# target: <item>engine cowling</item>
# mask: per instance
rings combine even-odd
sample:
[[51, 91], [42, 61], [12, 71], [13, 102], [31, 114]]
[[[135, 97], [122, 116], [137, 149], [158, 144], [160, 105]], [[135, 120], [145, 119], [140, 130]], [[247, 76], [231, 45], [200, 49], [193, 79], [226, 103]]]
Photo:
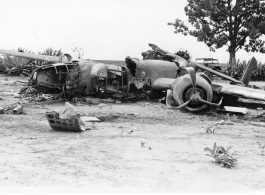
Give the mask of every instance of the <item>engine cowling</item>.
[[[171, 90], [172, 90], [172, 94], [171, 95], [179, 106], [183, 105], [190, 100], [193, 94], [193, 87], [191, 78], [189, 74], [185, 75], [177, 78], [172, 85]], [[197, 92], [201, 99], [207, 101], [207, 102], [211, 102], [213, 97], [213, 92], [211, 87], [209, 83], [203, 78], [197, 74], [196, 80], [196, 84]], [[208, 105], [201, 102], [192, 101], [186, 105], [186, 109], [192, 112], [196, 112], [204, 110], [208, 107]]]

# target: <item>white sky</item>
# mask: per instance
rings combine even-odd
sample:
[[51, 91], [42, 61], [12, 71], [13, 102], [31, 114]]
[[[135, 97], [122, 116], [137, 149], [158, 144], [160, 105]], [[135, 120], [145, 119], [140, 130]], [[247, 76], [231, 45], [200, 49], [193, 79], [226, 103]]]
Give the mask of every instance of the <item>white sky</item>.
[[[174, 28], [166, 24], [169, 22], [174, 22], [176, 18], [180, 18], [188, 23], [184, 12], [184, 8], [187, 4], [187, 0], [81, 0], [0, 0], [1, 5], [0, 20], [1, 31], [0, 42], [0, 48], [13, 50], [22, 47], [35, 52], [42, 51], [49, 47], [56, 49], [62, 49], [63, 52], [72, 54], [71, 50], [73, 44], [84, 49], [84, 58], [107, 60], [124, 60], [126, 56], [142, 58], [141, 53], [142, 52], [150, 49], [148, 43], [156, 44], [160, 47], [169, 51], [174, 52], [176, 48], [184, 48], [190, 51], [193, 55], [193, 59], [201, 57], [210, 57], [215, 58], [224, 63], [228, 62], [229, 55], [225, 48], [220, 49], [215, 52], [210, 52], [207, 46], [193, 37], [174, 34]], [[265, 62], [265, 54], [251, 53], [247, 53], [243, 51], [239, 51], [236, 58], [249, 60], [253, 55], [260, 61]]]

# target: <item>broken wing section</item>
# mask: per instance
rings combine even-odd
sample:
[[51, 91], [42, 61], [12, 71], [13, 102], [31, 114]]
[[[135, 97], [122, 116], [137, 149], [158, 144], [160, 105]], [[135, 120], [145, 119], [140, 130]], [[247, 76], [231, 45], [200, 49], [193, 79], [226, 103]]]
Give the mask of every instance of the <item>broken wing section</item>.
[[67, 63], [72, 61], [72, 57], [68, 54], [65, 54], [59, 57], [56, 56], [40, 55], [29, 53], [24, 53], [10, 50], [6, 50], [0, 49], [0, 53], [2, 54], [14, 56], [26, 58], [34, 60], [46, 61], [50, 63], [56, 63], [60, 62]]
[[265, 101], [265, 91], [258, 89], [256, 89], [245, 87], [234, 85], [229, 85], [224, 83], [220, 83], [212, 82], [213, 89], [218, 89], [218, 91], [214, 90], [218, 93], [222, 95], [229, 95], [244, 98], [249, 99], [260, 100]]

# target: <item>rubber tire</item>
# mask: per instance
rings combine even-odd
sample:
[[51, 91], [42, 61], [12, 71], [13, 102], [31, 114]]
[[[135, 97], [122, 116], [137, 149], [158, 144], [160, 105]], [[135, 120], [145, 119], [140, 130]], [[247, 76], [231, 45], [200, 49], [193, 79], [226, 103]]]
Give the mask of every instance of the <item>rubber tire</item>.
[[[184, 103], [183, 98], [183, 94], [187, 88], [191, 87], [192, 85], [191, 79], [189, 74], [186, 74], [186, 75], [179, 77], [176, 79], [172, 86], [173, 90], [173, 97], [177, 103], [178, 105], [182, 105]], [[197, 74], [196, 75], [196, 86], [198, 86], [205, 90], [205, 91], [207, 95], [207, 101], [210, 102], [212, 101], [213, 96], [213, 92], [211, 87], [209, 83], [203, 78]], [[192, 112], [197, 112], [202, 111], [208, 108], [208, 105], [205, 104], [197, 108], [193, 108], [188, 106], [186, 106], [186, 109]]]

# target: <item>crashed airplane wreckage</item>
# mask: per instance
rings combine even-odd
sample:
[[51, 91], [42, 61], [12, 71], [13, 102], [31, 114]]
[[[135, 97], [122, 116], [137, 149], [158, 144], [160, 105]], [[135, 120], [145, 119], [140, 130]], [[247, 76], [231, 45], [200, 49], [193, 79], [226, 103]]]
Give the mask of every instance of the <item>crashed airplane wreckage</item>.
[[[260, 90], [247, 87], [252, 73], [257, 66], [256, 58], [252, 58], [240, 82], [226, 75], [191, 61], [191, 54], [185, 50], [180, 50], [174, 53], [164, 50], [153, 44], [149, 44], [152, 50], [142, 53], [143, 59], [132, 58], [128, 57], [125, 60], [125, 65], [118, 65], [106, 64], [88, 60], [74, 60], [69, 54], [65, 54], [59, 57], [24, 53], [7, 50], [0, 50], [0, 53], [20, 57], [29, 58], [35, 60], [45, 61], [49, 63], [34, 70], [29, 80], [29, 85], [33, 87], [40, 93], [51, 93], [60, 94], [68, 97], [72, 97], [80, 95], [95, 95], [100, 97], [127, 98], [135, 97], [139, 93], [151, 98], [153, 94], [166, 94], [166, 103], [169, 108], [179, 109], [184, 108], [194, 112], [203, 110], [210, 106], [220, 106], [220, 101], [222, 97], [247, 98], [265, 101], [265, 91]], [[220, 83], [216, 82], [211, 79], [212, 74], [230, 81], [230, 84]]]

